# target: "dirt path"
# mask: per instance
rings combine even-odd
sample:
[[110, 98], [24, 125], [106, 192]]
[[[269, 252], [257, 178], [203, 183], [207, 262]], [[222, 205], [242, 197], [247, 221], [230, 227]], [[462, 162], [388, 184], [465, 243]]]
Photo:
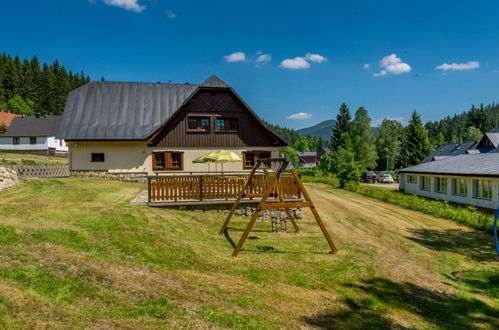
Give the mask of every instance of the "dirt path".
[[460, 263], [463, 269], [474, 264], [481, 263], [498, 264], [490, 246], [490, 239], [489, 235], [459, 225], [447, 220], [434, 217], [392, 205], [343, 190], [336, 190], [321, 184], [307, 184], [309, 191], [319, 211], [327, 222], [332, 234], [339, 243], [340, 249], [342, 245], [349, 245], [368, 252], [377, 275], [387, 277], [394, 281], [411, 283], [438, 292], [447, 292], [452, 291], [445, 278], [439, 274], [446, 263], [434, 262], [447, 258], [453, 263]]

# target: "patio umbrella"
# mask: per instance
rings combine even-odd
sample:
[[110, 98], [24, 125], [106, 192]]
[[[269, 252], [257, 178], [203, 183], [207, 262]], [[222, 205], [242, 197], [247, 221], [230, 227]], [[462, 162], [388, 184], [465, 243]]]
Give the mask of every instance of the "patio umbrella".
[[223, 163], [228, 162], [240, 162], [242, 161], [241, 157], [234, 153], [235, 152], [224, 150], [217, 150], [219, 151], [214, 151], [207, 154], [199, 157], [194, 160], [193, 162], [207, 162], [222, 163], [222, 173], [223, 171]]
[[208, 172], [210, 172], [210, 162], [206, 160], [205, 161], [205, 157], [211, 154], [211, 153], [211, 152], [204, 155], [202, 155], [196, 158], [191, 162], [196, 163], [208, 163]]

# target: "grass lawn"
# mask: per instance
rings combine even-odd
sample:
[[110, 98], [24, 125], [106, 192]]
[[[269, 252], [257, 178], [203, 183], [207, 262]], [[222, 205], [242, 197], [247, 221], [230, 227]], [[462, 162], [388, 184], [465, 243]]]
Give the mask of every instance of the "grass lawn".
[[25, 153], [12, 153], [0, 152], [0, 165], [68, 165], [68, 157], [37, 155]]
[[444, 329], [499, 328], [499, 265], [490, 235], [444, 220], [318, 183], [306, 184], [340, 251], [336, 255], [327, 254], [328, 247], [310, 213], [304, 212], [305, 219], [299, 222], [302, 233], [270, 233], [270, 222], [259, 222], [238, 258], [231, 257], [232, 242], [237, 242], [249, 218], [237, 217], [225, 237], [216, 235], [225, 216], [214, 213], [178, 211], [129, 205], [129, 200], [146, 187], [137, 184], [82, 178], [23, 180], [20, 187], [0, 192], [0, 327], [79, 328], [254, 328], [440, 328]]

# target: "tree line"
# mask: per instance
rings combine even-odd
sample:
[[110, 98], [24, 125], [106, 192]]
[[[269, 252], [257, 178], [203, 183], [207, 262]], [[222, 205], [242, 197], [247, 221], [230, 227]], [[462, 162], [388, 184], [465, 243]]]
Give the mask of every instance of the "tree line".
[[33, 115], [39, 113], [43, 115], [53, 115], [62, 113], [68, 93], [90, 81], [90, 77], [83, 72], [77, 73], [68, 70], [56, 60], [51, 64], [45, 63], [41, 64], [35, 55], [30, 59], [25, 58], [21, 59], [17, 56], [13, 57], [6, 54], [0, 54], [0, 111], [7, 111], [18, 114]]

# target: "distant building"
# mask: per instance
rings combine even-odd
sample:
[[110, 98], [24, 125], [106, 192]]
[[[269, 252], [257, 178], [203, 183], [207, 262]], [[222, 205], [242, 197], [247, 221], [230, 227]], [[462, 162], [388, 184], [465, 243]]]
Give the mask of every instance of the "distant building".
[[4, 125], [4, 123], [7, 127], [7, 129], [10, 125], [13, 119], [20, 116], [20, 115], [7, 112], [4, 112], [0, 111], [0, 126]]
[[312, 168], [318, 166], [320, 163], [320, 158], [326, 153], [330, 151], [330, 149], [328, 148], [323, 147], [316, 152], [298, 152], [298, 155], [299, 159], [298, 168]]
[[465, 143], [450, 145], [444, 145], [440, 147], [420, 164], [400, 170], [400, 189], [406, 193], [416, 195], [486, 208], [495, 209], [499, 207], [499, 127], [490, 132], [486, 133], [479, 142]]
[[32, 117], [24, 116], [17, 116], [12, 120], [8, 129], [4, 136], [0, 136], [0, 151], [19, 152], [23, 152], [54, 155], [57, 154], [67, 154], [68, 148], [64, 140], [55, 138], [62, 118], [61, 116], [36, 116]]

